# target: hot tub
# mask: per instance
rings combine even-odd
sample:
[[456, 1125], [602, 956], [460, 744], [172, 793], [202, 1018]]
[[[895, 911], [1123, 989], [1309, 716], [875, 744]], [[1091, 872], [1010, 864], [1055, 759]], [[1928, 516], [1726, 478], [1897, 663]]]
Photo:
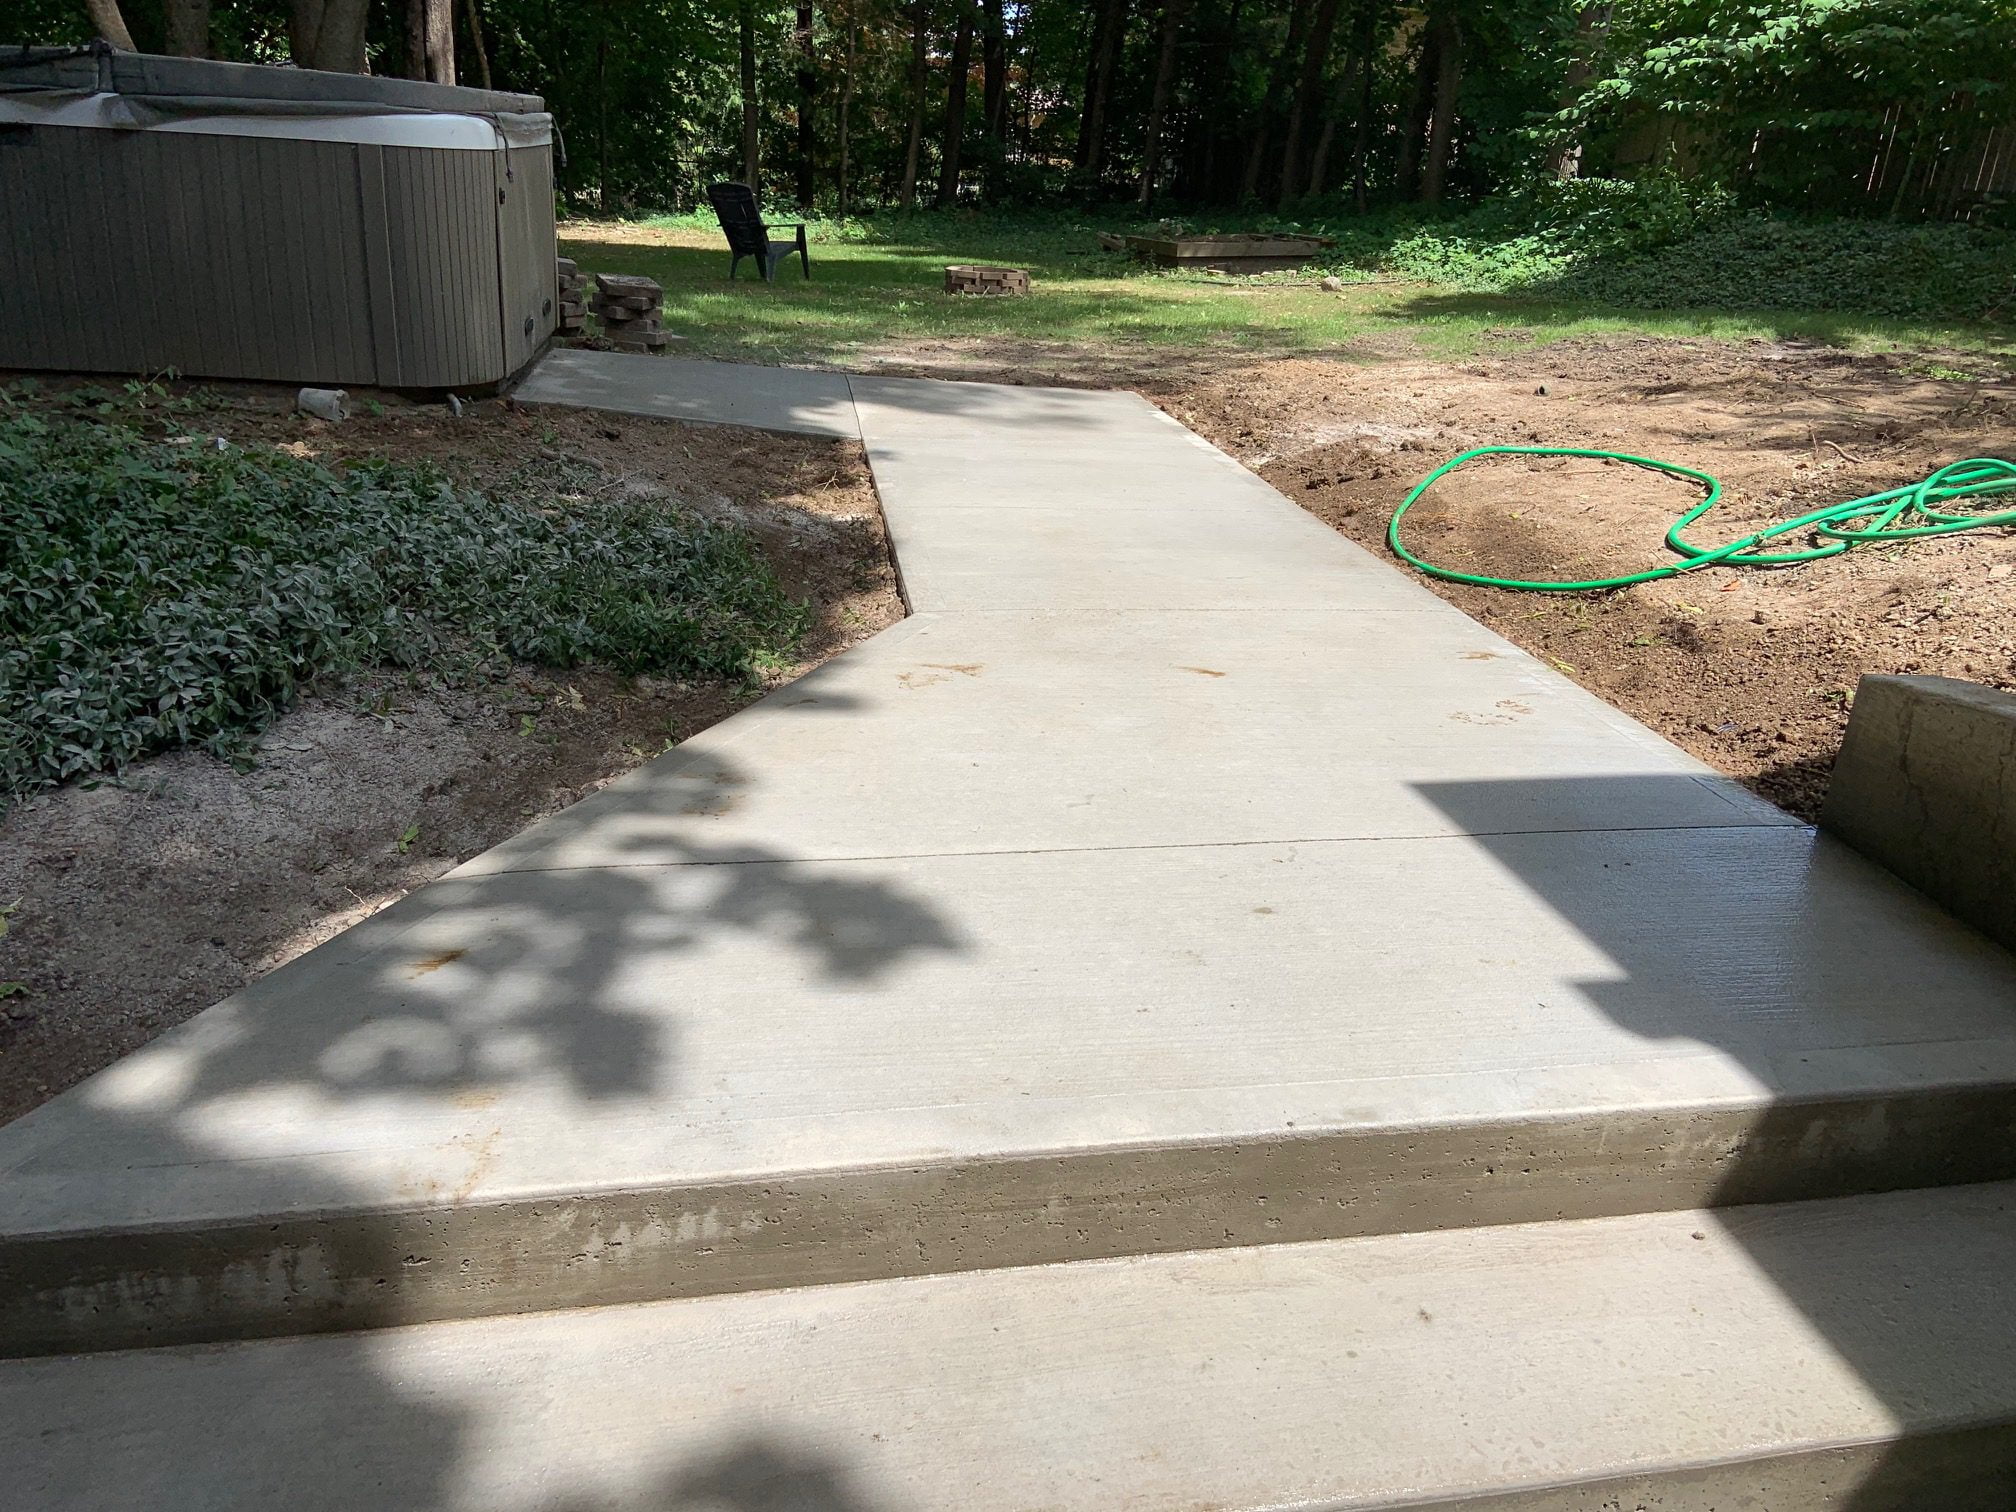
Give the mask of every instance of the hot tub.
[[408, 81], [125, 53], [17, 50], [0, 54], [0, 367], [426, 389], [475, 388], [501, 383], [537, 355], [554, 330], [556, 292], [552, 122], [540, 98]]

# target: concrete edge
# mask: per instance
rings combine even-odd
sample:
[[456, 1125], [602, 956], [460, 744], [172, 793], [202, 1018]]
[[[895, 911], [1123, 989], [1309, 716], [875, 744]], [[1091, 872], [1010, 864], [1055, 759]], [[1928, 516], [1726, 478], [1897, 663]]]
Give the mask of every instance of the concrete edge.
[[1821, 1198], [2016, 1178], [2016, 1082], [1899, 1094], [1381, 1129], [881, 1167], [510, 1201], [250, 1218], [214, 1224], [92, 1230], [0, 1240], [0, 1358], [364, 1329], [463, 1318], [1146, 1254]]
[[[1590, 1480], [1383, 1504], [1393, 1512], [1701, 1512], [1705, 1509], [1754, 1508], [1777, 1512], [1990, 1512], [2003, 1512], [2016, 1503], [2016, 1417], [1752, 1458], [1674, 1466]], [[1330, 1507], [1324, 1512], [1362, 1512], [1362, 1502]]]

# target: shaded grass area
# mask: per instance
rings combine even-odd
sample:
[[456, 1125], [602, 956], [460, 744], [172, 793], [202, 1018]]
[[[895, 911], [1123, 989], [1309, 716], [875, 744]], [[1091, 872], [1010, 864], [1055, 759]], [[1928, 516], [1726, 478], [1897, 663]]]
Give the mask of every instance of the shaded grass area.
[[[813, 279], [782, 271], [772, 287], [748, 275], [731, 284], [719, 229], [690, 217], [631, 224], [573, 223], [563, 227], [563, 250], [591, 270], [647, 274], [665, 286], [667, 325], [685, 338], [685, 355], [748, 361], [846, 362], [864, 353], [922, 342], [1028, 342], [1156, 353], [1191, 351], [1245, 354], [1391, 351], [1396, 343], [1454, 357], [1509, 342], [1539, 344], [1581, 336], [1631, 333], [1724, 340], [1793, 339], [1850, 347], [1975, 349], [2002, 356], [2016, 349], [2016, 330], [1994, 323], [1902, 318], [1838, 309], [1659, 308], [1644, 289], [1636, 303], [1587, 297], [1573, 277], [1535, 274], [1533, 288], [1479, 288], [1475, 277], [1412, 277], [1378, 270], [1379, 252], [1365, 236], [1349, 239], [1332, 261], [1349, 287], [1329, 294], [1314, 286], [1323, 269], [1246, 279], [1160, 271], [1096, 247], [1097, 230], [1127, 227], [1081, 219], [949, 212], [814, 224]], [[945, 295], [942, 269], [953, 262], [1000, 263], [1029, 269], [1036, 289], [1029, 299], [986, 299]]]

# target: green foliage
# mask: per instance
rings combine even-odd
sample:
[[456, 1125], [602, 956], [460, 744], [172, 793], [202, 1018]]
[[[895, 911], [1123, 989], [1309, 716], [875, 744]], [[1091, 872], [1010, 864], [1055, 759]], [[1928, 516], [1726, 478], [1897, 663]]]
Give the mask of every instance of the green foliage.
[[2016, 311], [2016, 232], [1960, 223], [1909, 224], [1837, 218], [1796, 218], [1741, 211], [1730, 192], [1665, 176], [1641, 180], [1550, 181], [1486, 200], [1472, 210], [1430, 218], [1406, 209], [1359, 217], [1313, 217], [1302, 224], [1338, 239], [1328, 264], [1340, 272], [1397, 274], [1459, 289], [1559, 295], [1625, 309], [1803, 310], [1974, 324], [2007, 322]]
[[[825, 0], [804, 10], [777, 0], [472, 0], [453, 6], [461, 82], [478, 78], [477, 37], [496, 87], [544, 95], [568, 143], [557, 186], [569, 209], [619, 216], [698, 206], [708, 182], [743, 176], [741, 17], [749, 18], [759, 190], [774, 209], [797, 202], [801, 167], [823, 207], [888, 207], [901, 199], [913, 119], [918, 125], [915, 184], [927, 202], [947, 153], [960, 153], [959, 199], [996, 205], [1131, 203], [1145, 159], [1166, 16], [1179, 18], [1158, 147], [1157, 193], [1168, 204], [1290, 208], [1363, 177], [1367, 204], [1392, 206], [1426, 195], [1421, 166], [1439, 78], [1451, 80], [1442, 198], [1474, 202], [1574, 166], [1588, 177], [1664, 171], [1733, 188], [1749, 206], [1932, 220], [2014, 214], [2003, 129], [2016, 124], [2016, 4], [2009, 0], [1339, 0], [1322, 57], [1305, 56], [1321, 7], [1304, 0], [1120, 5], [1119, 52], [1094, 109], [1094, 40], [1111, 0]], [[210, 8], [210, 46], [218, 57], [279, 63], [288, 57], [288, 0], [217, 0]], [[12, 0], [0, 40], [83, 41], [91, 32], [81, 0]], [[374, 73], [407, 71], [407, 0], [368, 0], [367, 50]], [[946, 120], [960, 19], [978, 25], [963, 119]], [[123, 11], [142, 50], [166, 44], [165, 8], [128, 2]], [[1459, 68], [1439, 69], [1432, 37], [1453, 36]], [[912, 73], [914, 29], [925, 39], [922, 86]]]
[[2016, 121], [2016, 97], [2007, 60], [2016, 52], [2016, 7], [2005, 0], [1630, 0], [1605, 7], [1595, 73], [1563, 115], [1592, 129], [1611, 156], [1629, 162], [1651, 156], [1737, 184], [1754, 203], [1870, 212], [1950, 209], [1963, 201], [1960, 176], [1989, 129]]
[[1688, 235], [1645, 256], [1573, 267], [1546, 283], [1558, 292], [1626, 307], [1668, 309], [1715, 306], [1732, 309], [1789, 308], [1960, 322], [2007, 321], [2016, 309], [2016, 232], [1960, 224], [1906, 225], [1877, 221], [1804, 221], [1752, 214]]
[[0, 747], [0, 797], [125, 764], [148, 752], [189, 744], [242, 763], [259, 731], [316, 676], [378, 663], [462, 676], [507, 660], [562, 667], [593, 660], [627, 672], [742, 676], [791, 645], [808, 623], [744, 532], [649, 503], [593, 500], [564, 506], [533, 485], [522, 496], [489, 496], [457, 485], [437, 468], [369, 464], [340, 473], [277, 451], [147, 436], [132, 407], [91, 394], [68, 410], [29, 407], [16, 391], [0, 391]]
[[1464, 289], [1511, 289], [1543, 284], [1578, 266], [1631, 259], [1684, 238], [1735, 214], [1734, 201], [1725, 191], [1668, 177], [1640, 180], [1541, 180], [1521, 190], [1487, 199], [1472, 210], [1433, 216], [1402, 209], [1365, 217], [1311, 216], [1297, 225], [1335, 239], [1339, 245], [1326, 260], [1333, 268], [1396, 273]]

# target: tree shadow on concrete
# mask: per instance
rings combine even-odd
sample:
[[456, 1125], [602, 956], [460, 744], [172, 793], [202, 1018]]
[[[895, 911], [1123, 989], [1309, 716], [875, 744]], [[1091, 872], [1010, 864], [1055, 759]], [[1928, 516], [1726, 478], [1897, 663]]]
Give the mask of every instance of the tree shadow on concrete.
[[[651, 1224], [675, 1260], [683, 1235], [650, 1191], [595, 1190], [667, 1168], [718, 1090], [692, 1081], [685, 1045], [711, 1018], [761, 1006], [767, 986], [735, 974], [753, 942], [778, 979], [868, 991], [915, 959], [969, 949], [958, 922], [870, 864], [811, 863], [755, 845], [710, 846], [656, 831], [648, 863], [452, 875], [424, 888], [7, 1128], [0, 1146], [12, 1217], [0, 1246], [0, 1356], [143, 1346], [116, 1377], [91, 1374], [92, 1359], [19, 1359], [0, 1368], [0, 1474], [11, 1509], [144, 1505], [151, 1495], [207, 1507], [455, 1506], [481, 1444], [481, 1409], [400, 1371], [402, 1322], [663, 1296], [661, 1274], [638, 1262]], [[812, 1512], [855, 1512], [838, 1475], [782, 1458], [767, 1470], [759, 1443], [668, 1483], [660, 1506], [803, 1507]], [[242, 1424], [182, 1421], [172, 1409], [189, 1383], [227, 1357], [195, 1341], [301, 1333], [339, 1336], [263, 1342]], [[613, 1127], [632, 1163], [604, 1170], [589, 1142]], [[706, 761], [710, 787], [749, 779], [717, 754]], [[580, 1210], [541, 1224], [539, 1209], [580, 1190]], [[108, 1418], [98, 1398], [111, 1382], [132, 1409]]]
[[[1892, 1258], [1872, 1215], [1847, 1216], [1827, 1245], [1759, 1205], [2016, 1178], [2016, 1085], [1967, 1075], [1963, 1046], [2016, 1031], [2016, 961], [1832, 838], [1800, 828], [1765, 826], [1685, 832], [1498, 833], [1492, 816], [1558, 781], [1421, 783], [1418, 790], [1461, 825], [1495, 862], [1613, 961], [1616, 974], [1572, 984], [1588, 1003], [1644, 1040], [1704, 1046], [1726, 1055], [1766, 1089], [1767, 1103], [1729, 1148], [1706, 1202], [1761, 1270], [1888, 1410], [1900, 1428], [1895, 1445], [1834, 1466], [1840, 1512], [1967, 1512], [2016, 1506], [2016, 1425], [1955, 1417], [1955, 1403], [1977, 1402], [1990, 1413], [2016, 1397], [2016, 1350], [1997, 1326], [2006, 1311], [2001, 1254], [2016, 1235], [2005, 1201], [1995, 1222], [1976, 1225], [1927, 1272], [1919, 1250]], [[1911, 1059], [1921, 1044], [1933, 1069]]]

